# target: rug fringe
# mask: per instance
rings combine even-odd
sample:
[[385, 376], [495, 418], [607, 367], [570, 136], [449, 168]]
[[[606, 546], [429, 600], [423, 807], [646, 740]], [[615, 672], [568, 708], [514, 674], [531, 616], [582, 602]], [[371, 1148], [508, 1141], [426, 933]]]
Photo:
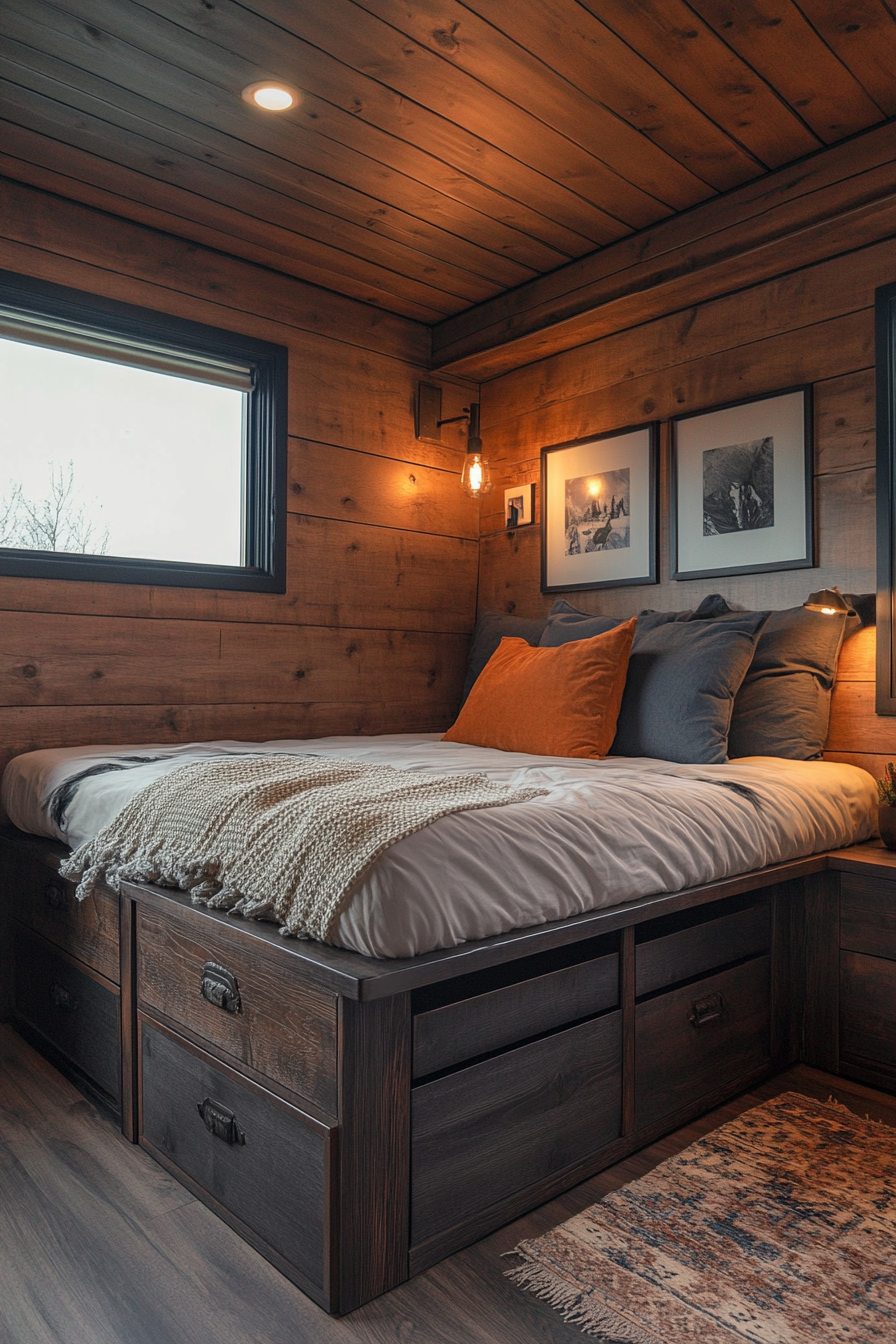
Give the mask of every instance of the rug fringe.
[[586, 1333], [599, 1339], [602, 1344], [662, 1344], [654, 1334], [643, 1331], [636, 1325], [627, 1321], [595, 1297], [564, 1281], [554, 1271], [526, 1259], [521, 1266], [504, 1272], [506, 1277], [555, 1309], [567, 1322], [578, 1326]]

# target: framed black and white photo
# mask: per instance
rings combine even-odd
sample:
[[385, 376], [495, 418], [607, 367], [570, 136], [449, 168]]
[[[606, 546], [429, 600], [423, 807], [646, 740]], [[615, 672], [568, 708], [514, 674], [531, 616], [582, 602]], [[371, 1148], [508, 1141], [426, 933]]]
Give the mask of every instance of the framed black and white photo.
[[673, 421], [671, 491], [672, 578], [680, 580], [813, 566], [813, 454], [811, 424], [811, 388], [801, 387], [681, 417]]
[[656, 583], [656, 502], [657, 426], [654, 422], [542, 449], [542, 592], [547, 592]]
[[513, 528], [530, 525], [534, 522], [535, 495], [535, 482], [530, 482], [525, 484], [504, 489], [504, 506], [505, 528]]

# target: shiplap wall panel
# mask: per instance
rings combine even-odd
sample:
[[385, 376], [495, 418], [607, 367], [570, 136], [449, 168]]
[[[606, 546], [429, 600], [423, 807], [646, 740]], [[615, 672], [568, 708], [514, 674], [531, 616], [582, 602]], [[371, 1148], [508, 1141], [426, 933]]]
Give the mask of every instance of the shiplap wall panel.
[[[255, 740], [320, 734], [440, 729], [449, 723], [459, 698], [476, 600], [478, 545], [476, 507], [461, 492], [462, 427], [446, 426], [443, 446], [420, 444], [414, 436], [413, 406], [416, 383], [426, 376], [427, 332], [416, 324], [196, 245], [17, 183], [1, 183], [0, 267], [286, 344], [290, 351], [288, 577], [285, 595], [0, 577], [0, 764], [20, 750], [101, 741], [173, 741], [221, 737]], [[457, 414], [476, 392], [460, 380], [444, 381], [444, 414]]]

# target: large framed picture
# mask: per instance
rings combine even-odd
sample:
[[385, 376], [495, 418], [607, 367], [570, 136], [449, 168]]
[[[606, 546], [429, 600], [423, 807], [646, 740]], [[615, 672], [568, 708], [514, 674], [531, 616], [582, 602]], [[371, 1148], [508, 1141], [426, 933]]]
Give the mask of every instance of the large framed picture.
[[653, 422], [542, 449], [542, 592], [550, 592], [656, 583], [656, 527], [657, 423]]
[[807, 567], [814, 565], [813, 499], [813, 456], [810, 387], [800, 387], [677, 418], [672, 423], [671, 514], [672, 578], [679, 580]]

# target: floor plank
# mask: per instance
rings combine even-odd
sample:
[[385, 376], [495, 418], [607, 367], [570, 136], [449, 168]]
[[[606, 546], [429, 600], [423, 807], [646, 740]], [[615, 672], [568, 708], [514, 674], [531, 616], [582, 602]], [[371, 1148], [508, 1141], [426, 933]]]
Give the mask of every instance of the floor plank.
[[569, 1344], [584, 1337], [544, 1303], [507, 1282], [503, 1257], [523, 1238], [537, 1236], [759, 1102], [790, 1088], [825, 1100], [832, 1095], [859, 1114], [896, 1125], [896, 1098], [803, 1066], [794, 1068], [656, 1143], [341, 1320], [329, 1318], [140, 1150], [127, 1144], [103, 1115], [8, 1027], [0, 1027], [0, 1343], [5, 1344], [208, 1344], [422, 1344]]

